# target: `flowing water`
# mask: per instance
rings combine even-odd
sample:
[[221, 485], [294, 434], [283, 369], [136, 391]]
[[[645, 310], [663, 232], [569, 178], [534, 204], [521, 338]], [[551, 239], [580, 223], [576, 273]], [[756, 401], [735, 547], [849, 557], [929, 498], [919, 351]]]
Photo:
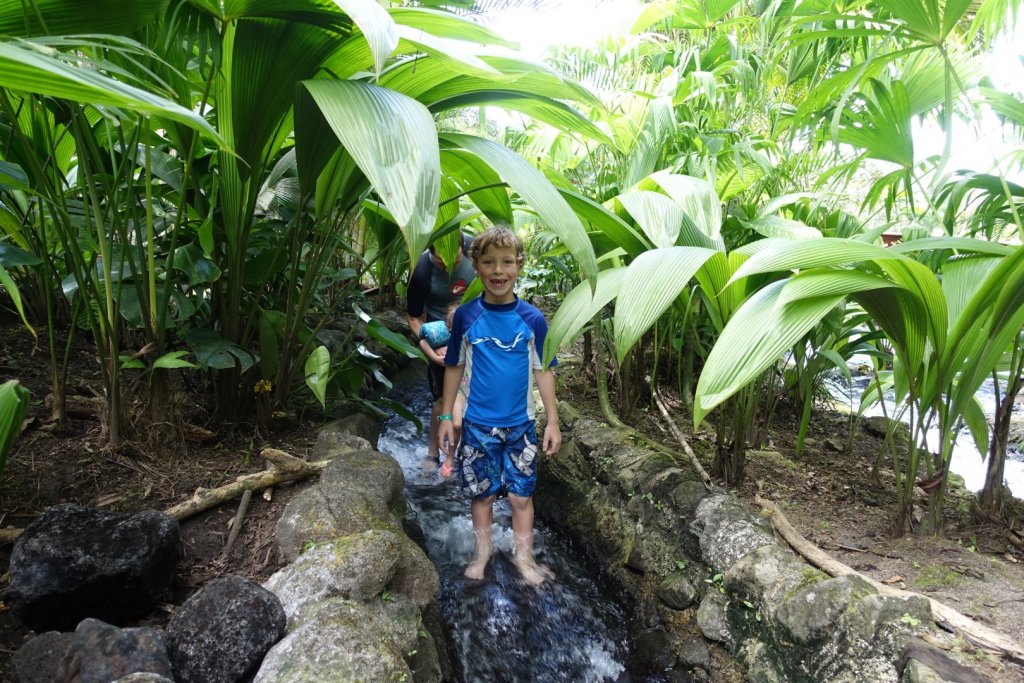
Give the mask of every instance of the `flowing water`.
[[[966, 428], [959, 433], [951, 458], [951, 471], [963, 477], [968, 490], [978, 492], [984, 485], [986, 465], [969, 432]], [[1024, 498], [1024, 454], [1011, 447], [1007, 454], [1004, 475], [1004, 481], [1016, 498]], [[850, 406], [852, 393], [852, 405], [859, 406], [862, 395], [871, 380], [869, 376], [854, 376], [852, 387], [848, 387], [845, 380], [837, 375], [830, 387], [834, 398]], [[975, 394], [989, 422], [990, 431], [996, 407], [994, 388], [991, 380], [987, 380]], [[933, 428], [927, 435], [928, 443], [933, 452], [937, 452], [939, 443], [938, 430]], [[891, 391], [885, 398], [885, 414], [892, 417], [895, 411], [894, 397]], [[865, 411], [866, 416], [883, 415], [882, 406], [877, 402]], [[851, 369], [871, 361], [865, 357], [854, 357], [850, 362]], [[1024, 411], [1024, 407], [1019, 400], [1014, 407], [1014, 413], [1019, 415]], [[1000, 387], [1000, 397], [1005, 386]]]
[[[385, 423], [378, 447], [396, 458], [404, 470], [406, 499], [424, 533], [427, 551], [440, 576], [439, 603], [453, 639], [465, 682], [590, 682], [638, 680], [626, 672], [627, 636], [623, 610], [599, 590], [599, 583], [557, 535], [539, 525], [535, 535], [535, 554], [538, 560], [553, 570], [558, 580], [539, 589], [524, 585], [511, 563], [512, 539], [508, 501], [500, 499], [495, 505], [494, 553], [483, 582], [467, 581], [461, 573], [473, 554], [473, 539], [468, 500], [454, 480], [443, 481], [433, 472], [425, 472], [422, 466], [427, 437], [399, 416]], [[419, 372], [406, 374], [393, 393], [426, 424], [429, 414], [429, 393]]]

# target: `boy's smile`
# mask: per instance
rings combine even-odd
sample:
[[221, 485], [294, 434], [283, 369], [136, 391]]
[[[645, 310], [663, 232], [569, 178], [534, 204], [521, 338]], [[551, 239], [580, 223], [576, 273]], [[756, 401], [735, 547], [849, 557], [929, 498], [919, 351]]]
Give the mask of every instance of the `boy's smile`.
[[517, 251], [514, 247], [504, 248], [491, 245], [474, 264], [484, 288], [484, 299], [487, 303], [496, 304], [512, 303], [515, 299], [514, 286], [518, 276], [519, 266], [517, 259]]

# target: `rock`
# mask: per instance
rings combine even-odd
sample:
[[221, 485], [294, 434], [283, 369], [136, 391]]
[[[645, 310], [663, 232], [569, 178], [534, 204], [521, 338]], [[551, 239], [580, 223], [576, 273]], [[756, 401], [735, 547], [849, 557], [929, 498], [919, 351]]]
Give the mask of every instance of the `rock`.
[[723, 581], [726, 590], [730, 595], [754, 604], [764, 615], [772, 616], [785, 596], [807, 584], [818, 582], [827, 577], [822, 572], [813, 569], [790, 552], [776, 545], [761, 547], [749, 553], [739, 560], [724, 574]]
[[379, 600], [364, 603], [335, 598], [309, 604], [301, 608], [293, 620], [288, 635], [269, 651], [253, 683], [289, 682], [294, 683], [320, 683], [324, 681], [335, 683], [381, 681], [412, 681], [412, 672], [404, 657], [414, 657], [420, 623], [418, 610], [411, 601], [400, 595], [387, 602]]
[[[418, 635], [423, 639], [425, 633], [431, 637], [442, 682], [456, 680], [456, 656], [452, 649], [452, 638], [439, 606], [435, 600], [420, 608], [423, 632]], [[418, 676], [422, 665], [418, 654], [414, 664]]]
[[783, 602], [777, 609], [775, 615], [777, 620], [788, 632], [791, 638], [798, 644], [805, 645], [829, 638], [841, 616], [854, 604], [864, 596], [877, 593], [873, 586], [858, 576], [840, 576], [815, 583], [800, 590]]
[[251, 580], [235, 575], [212, 580], [182, 605], [165, 629], [168, 651], [177, 683], [234, 683], [255, 671], [265, 654], [284, 634], [286, 623], [285, 612], [276, 596]]
[[679, 513], [688, 518], [692, 519], [696, 512], [698, 506], [702, 500], [709, 496], [709, 493], [701, 482], [693, 481], [687, 481], [680, 484], [673, 489], [669, 497], [672, 504]]
[[32, 522], [14, 544], [10, 561], [10, 585], [7, 599], [22, 621], [36, 631], [72, 629], [85, 617], [96, 617], [118, 625], [150, 612], [171, 586], [179, 551], [179, 527], [177, 522], [160, 512], [119, 513], [102, 511], [71, 504], [51, 507]]
[[733, 637], [726, 616], [727, 597], [717, 590], [711, 590], [703, 598], [697, 612], [697, 623], [702, 634], [710, 640], [723, 643], [730, 647], [733, 643]]
[[678, 657], [680, 662], [690, 668], [699, 667], [708, 671], [712, 670], [710, 649], [706, 640], [698, 636], [686, 639], [681, 645], [678, 650]]
[[173, 680], [157, 674], [149, 672], [136, 672], [120, 678], [111, 683], [176, 683]]
[[791, 679], [778, 669], [772, 650], [765, 643], [755, 637], [745, 641], [741, 647], [739, 657], [747, 665], [747, 680], [751, 683], [784, 683]]
[[80, 623], [69, 642], [55, 679], [67, 683], [107, 683], [137, 672], [148, 672], [173, 680], [172, 667], [167, 655], [162, 632], [157, 629], [147, 627], [122, 629], [95, 619], [87, 618]]
[[363, 438], [369, 443], [372, 450], [377, 448], [380, 431], [380, 423], [378, 419], [362, 412], [356, 412], [326, 424], [320, 430], [320, 434], [335, 432], [345, 433]]
[[893, 435], [896, 444], [907, 444], [909, 441], [909, 429], [906, 424], [881, 416], [869, 416], [861, 419], [861, 424], [864, 430], [875, 437], [884, 438], [891, 425], [895, 424]]
[[57, 672], [74, 634], [50, 631], [41, 634], [28, 641], [15, 652], [11, 659], [11, 669], [15, 683], [53, 683], [57, 678]]
[[395, 519], [383, 502], [353, 487], [336, 484], [326, 490], [318, 486], [311, 487], [301, 492], [288, 503], [276, 527], [276, 539], [282, 555], [291, 563], [309, 546], [370, 529], [385, 529], [401, 532], [401, 523]]
[[776, 544], [772, 528], [767, 520], [759, 516], [730, 495], [711, 495], [702, 500], [697, 507], [694, 519], [689, 526], [699, 539], [701, 551], [706, 562], [718, 571], [723, 573], [742, 557], [759, 547]]
[[372, 449], [371, 443], [361, 437], [343, 432], [329, 432], [321, 431], [318, 435], [317, 442], [313, 447], [311, 453], [312, 460], [331, 460], [339, 456], [356, 451]]
[[658, 626], [643, 630], [634, 637], [627, 669], [633, 674], [644, 676], [654, 676], [661, 675], [675, 664], [675, 658], [670, 649], [668, 636], [663, 627]]
[[867, 643], [872, 644], [879, 655], [896, 659], [900, 654], [908, 637], [920, 627], [929, 627], [932, 623], [931, 606], [926, 597], [916, 595], [906, 598], [876, 595], [865, 596], [860, 602], [857, 608], [848, 616], [847, 625], [852, 634]]
[[384, 530], [370, 530], [324, 543], [304, 553], [293, 562], [276, 573], [263, 585], [278, 597], [289, 620], [305, 604], [326, 598], [339, 597], [360, 601], [367, 601], [378, 597], [395, 575], [402, 550], [399, 539], [394, 533]]
[[698, 597], [698, 591], [682, 572], [673, 572], [666, 577], [657, 588], [657, 596], [666, 605], [677, 610], [685, 610], [694, 604]]
[[989, 683], [989, 678], [959, 663], [940, 650], [917, 638], [911, 638], [906, 644], [897, 669], [902, 670], [901, 683], [982, 683]]
[[404, 499], [403, 495], [404, 477], [401, 467], [395, 459], [388, 455], [374, 450], [361, 450], [340, 455], [326, 466], [321, 474], [319, 486], [325, 491], [336, 486], [351, 486], [379, 499], [395, 514], [400, 517], [404, 516]]
[[399, 535], [400, 553], [395, 574], [388, 586], [390, 592], [402, 594], [409, 597], [416, 605], [422, 607], [431, 602], [436, 594], [440, 584], [439, 578], [436, 568], [421, 547], [405, 535]]

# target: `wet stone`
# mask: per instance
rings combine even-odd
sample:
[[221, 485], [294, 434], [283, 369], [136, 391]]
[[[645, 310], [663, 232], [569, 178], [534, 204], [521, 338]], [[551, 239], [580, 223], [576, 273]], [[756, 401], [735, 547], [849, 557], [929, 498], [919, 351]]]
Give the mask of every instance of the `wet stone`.
[[161, 631], [153, 628], [118, 628], [95, 619], [86, 619], [80, 623], [72, 637], [54, 680], [78, 683], [106, 683], [137, 672], [147, 672], [173, 679], [172, 669]]
[[698, 598], [698, 591], [684, 574], [680, 572], [673, 572], [662, 581], [657, 590], [657, 596], [662, 602], [673, 609], [684, 610], [692, 606]]

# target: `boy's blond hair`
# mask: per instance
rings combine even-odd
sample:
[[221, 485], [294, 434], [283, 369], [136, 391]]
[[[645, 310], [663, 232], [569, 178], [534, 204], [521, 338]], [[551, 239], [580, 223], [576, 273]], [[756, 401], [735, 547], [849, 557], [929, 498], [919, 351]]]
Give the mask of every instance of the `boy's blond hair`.
[[475, 265], [489, 247], [506, 249], [510, 248], [515, 249], [517, 265], [521, 267], [525, 260], [525, 253], [523, 245], [520, 239], [510, 227], [502, 225], [495, 225], [474, 238], [470, 251], [471, 258]]

